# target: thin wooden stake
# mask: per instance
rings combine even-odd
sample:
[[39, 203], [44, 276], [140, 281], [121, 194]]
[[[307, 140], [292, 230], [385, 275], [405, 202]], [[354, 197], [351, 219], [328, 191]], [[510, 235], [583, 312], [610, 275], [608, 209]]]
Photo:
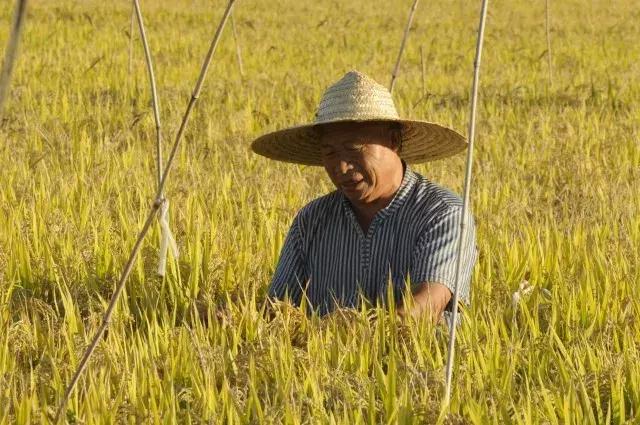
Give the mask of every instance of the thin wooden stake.
[[448, 407], [450, 402], [453, 367], [455, 352], [455, 343], [457, 324], [459, 291], [463, 250], [465, 245], [467, 222], [467, 213], [469, 208], [471, 184], [472, 180], [472, 168], [475, 128], [476, 112], [482, 47], [487, 11], [488, 0], [482, 0], [481, 14], [477, 38], [470, 110], [469, 135], [469, 143], [467, 151], [462, 213], [462, 217], [460, 227], [460, 235], [458, 239], [458, 252], [455, 273], [456, 285], [452, 300], [453, 312], [450, 327], [450, 332], [446, 370], [446, 374], [444, 404]]
[[232, 31], [233, 36], [236, 47], [236, 51], [237, 61], [241, 78], [244, 78], [244, 73], [242, 57], [241, 52], [241, 48], [239, 43], [236, 29], [235, 22], [233, 14], [230, 16], [230, 20]]
[[[139, 1], [135, 0], [133, 2], [144, 51], [151, 89], [152, 103], [156, 134], [156, 157], [157, 185], [160, 186], [163, 169], [161, 125], [158, 96], [152, 58]], [[157, 270], [158, 275], [165, 276], [167, 254], [170, 246], [175, 259], [178, 257], [178, 251], [176, 243], [169, 226], [168, 215], [168, 209], [169, 205], [167, 200], [162, 206], [159, 217], [161, 233], [161, 242], [160, 247], [159, 262]], [[159, 197], [164, 198], [164, 193], [160, 193]]]
[[[151, 53], [147, 38], [142, 14], [140, 9], [139, 0], [134, 0], [133, 2], [135, 14], [138, 24], [143, 46], [150, 84], [152, 99], [152, 106], [155, 124], [156, 134], [156, 155], [157, 185], [160, 185], [163, 170], [161, 140], [161, 122], [159, 108], [159, 103], [156, 83]], [[163, 196], [161, 192], [159, 196]]]
[[181, 139], [185, 129], [193, 107], [199, 96], [212, 58], [227, 20], [230, 14], [232, 7], [236, 0], [229, 0], [228, 4], [209, 49], [191, 98], [188, 104], [181, 123], [168, 159], [166, 168], [164, 170], [156, 198], [161, 198], [162, 188], [171, 169], [171, 165], [175, 157]]
[[553, 86], [552, 63], [551, 43], [550, 28], [550, 19], [549, 0], [545, 0], [545, 19], [546, 35], [547, 47], [548, 69], [549, 87], [551, 88]]
[[0, 73], [0, 119], [2, 116], [3, 106], [9, 91], [10, 82], [18, 50], [19, 42], [25, 18], [27, 5], [27, 0], [17, 0], [13, 19], [13, 23], [5, 53], [2, 69]]
[[54, 420], [54, 424], [58, 423], [74, 388], [102, 336], [109, 325], [113, 312], [133, 266], [135, 260], [154, 217], [164, 202], [161, 196], [174, 160], [176, 152], [195, 102], [199, 96], [211, 61], [235, 0], [230, 0], [222, 17], [204, 61], [194, 90], [185, 112], [168, 160], [158, 187], [154, 201], [141, 231], [138, 236], [128, 260], [105, 313], [100, 327], [93, 338], [91, 343], [85, 352], [59, 405]]
[[129, 38], [128, 51], [128, 72], [130, 77], [132, 73], [133, 51], [133, 32], [135, 17], [135, 7], [133, 4], [130, 16]]
[[424, 57], [423, 54], [423, 46], [420, 46], [420, 51], [421, 71], [422, 92], [422, 95], [423, 99], [426, 95], [426, 81], [425, 74], [426, 74]]
[[414, 0], [411, 8], [401, 44], [397, 59], [393, 70], [389, 88], [390, 93], [392, 93], [399, 70], [401, 59], [410, 30], [411, 25], [419, 0]]
[[84, 354], [75, 372], [71, 381], [66, 390], [63, 398], [58, 407], [54, 421], [54, 425], [58, 423], [74, 388], [80, 376], [84, 370], [100, 339], [109, 325], [114, 310], [120, 295], [125, 285], [143, 241], [149, 229], [153, 219], [163, 201], [161, 200], [153, 203], [152, 207], [138, 236], [128, 260], [105, 313], [103, 317], [102, 323]]

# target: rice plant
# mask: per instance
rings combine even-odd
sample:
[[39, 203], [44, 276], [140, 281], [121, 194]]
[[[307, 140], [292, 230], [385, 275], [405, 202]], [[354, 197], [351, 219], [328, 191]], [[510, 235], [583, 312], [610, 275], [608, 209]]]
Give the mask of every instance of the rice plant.
[[[493, 2], [489, 12], [482, 61], [471, 207], [477, 220], [480, 257], [473, 277], [472, 304], [458, 333], [450, 409], [442, 410], [448, 330], [425, 321], [401, 322], [384, 309], [343, 310], [321, 321], [283, 303], [269, 314], [262, 303], [287, 229], [298, 207], [333, 189], [323, 169], [270, 162], [249, 152], [249, 140], [266, 131], [310, 120], [324, 87], [348, 70], [358, 68], [380, 81], [388, 81], [411, 2], [317, 2], [241, 0], [233, 11], [244, 76], [238, 72], [236, 41], [229, 26], [223, 36], [164, 189], [171, 202], [171, 225], [181, 256], [168, 264], [164, 278], [155, 273], [162, 232], [154, 220], [112, 317], [62, 415], [68, 423], [551, 423], [635, 423], [640, 421], [640, 202], [637, 197], [640, 167], [639, 11], [630, 0], [553, 2], [553, 87], [549, 87], [543, 2]], [[0, 423], [50, 423], [81, 358], [95, 334], [157, 190], [156, 137], [148, 75], [137, 35], [129, 74], [130, 2], [30, 1], [0, 128]], [[417, 8], [394, 90], [395, 101], [402, 114], [466, 129], [480, 3], [430, 2]], [[225, 2], [141, 1], [154, 64], [165, 141], [173, 141]], [[462, 193], [464, 162], [463, 156], [415, 167], [421, 174]], [[0, 2], [0, 46], [8, 45], [14, 1]], [[423, 65], [428, 71], [423, 95]]]

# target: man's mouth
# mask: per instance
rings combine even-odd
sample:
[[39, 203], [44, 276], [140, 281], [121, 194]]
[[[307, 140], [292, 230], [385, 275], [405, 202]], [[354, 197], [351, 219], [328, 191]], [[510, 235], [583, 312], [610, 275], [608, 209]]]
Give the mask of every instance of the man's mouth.
[[352, 180], [344, 182], [343, 183], [342, 181], [340, 185], [342, 189], [350, 191], [356, 190], [359, 186], [363, 183], [364, 179], [359, 179], [361, 180]]

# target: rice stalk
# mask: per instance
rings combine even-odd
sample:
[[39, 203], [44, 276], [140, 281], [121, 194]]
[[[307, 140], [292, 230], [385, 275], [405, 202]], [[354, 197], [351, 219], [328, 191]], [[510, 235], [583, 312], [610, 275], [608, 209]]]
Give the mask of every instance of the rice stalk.
[[161, 195], [174, 159], [177, 150], [193, 107], [200, 94], [206, 75], [228, 17], [235, 0], [229, 0], [222, 18], [215, 33], [201, 69], [200, 74], [190, 101], [185, 112], [169, 158], [158, 186], [155, 199], [141, 231], [137, 239], [103, 318], [102, 323], [84, 354], [66, 390], [63, 398], [59, 405], [55, 416], [54, 423], [58, 423], [62, 413], [79, 378], [86, 366], [98, 343], [108, 326], [119, 297], [123, 290], [143, 241], [150, 227], [152, 220], [164, 201]]

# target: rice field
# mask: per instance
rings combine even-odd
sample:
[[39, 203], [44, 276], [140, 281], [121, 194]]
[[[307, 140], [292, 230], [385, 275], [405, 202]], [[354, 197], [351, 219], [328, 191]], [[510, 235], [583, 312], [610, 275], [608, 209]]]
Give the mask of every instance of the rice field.
[[[237, 1], [234, 12], [238, 44], [227, 26], [166, 186], [172, 228], [180, 250], [179, 258], [170, 258], [165, 278], [156, 276], [160, 235], [157, 222], [147, 237], [108, 330], [91, 359], [63, 414], [66, 423], [257, 423], [640, 424], [640, 60], [640, 7], [632, 0], [550, 1], [552, 77], [549, 81], [544, 1], [490, 2], [482, 63], [472, 195], [480, 256], [472, 281], [472, 304], [459, 331], [452, 400], [448, 410], [441, 408], [448, 337], [445, 327], [422, 321], [401, 322], [386, 310], [345, 310], [322, 320], [283, 304], [269, 317], [260, 309], [288, 227], [299, 207], [334, 189], [323, 169], [273, 162], [249, 152], [249, 141], [265, 131], [310, 121], [324, 88], [354, 68], [388, 84], [412, 1]], [[97, 327], [155, 194], [155, 130], [142, 47], [135, 25], [130, 54], [131, 2], [31, 0], [11, 90], [0, 124], [0, 424], [51, 423], [67, 384]], [[393, 92], [401, 115], [439, 122], [466, 133], [480, 1], [420, 2]], [[173, 140], [225, 2], [197, 0], [142, 1], [157, 77], [166, 151]], [[422, 175], [462, 193], [464, 154], [443, 161], [414, 166]], [[14, 1], [0, 0], [0, 46], [6, 46]], [[237, 45], [241, 48], [242, 74], [237, 59]]]

